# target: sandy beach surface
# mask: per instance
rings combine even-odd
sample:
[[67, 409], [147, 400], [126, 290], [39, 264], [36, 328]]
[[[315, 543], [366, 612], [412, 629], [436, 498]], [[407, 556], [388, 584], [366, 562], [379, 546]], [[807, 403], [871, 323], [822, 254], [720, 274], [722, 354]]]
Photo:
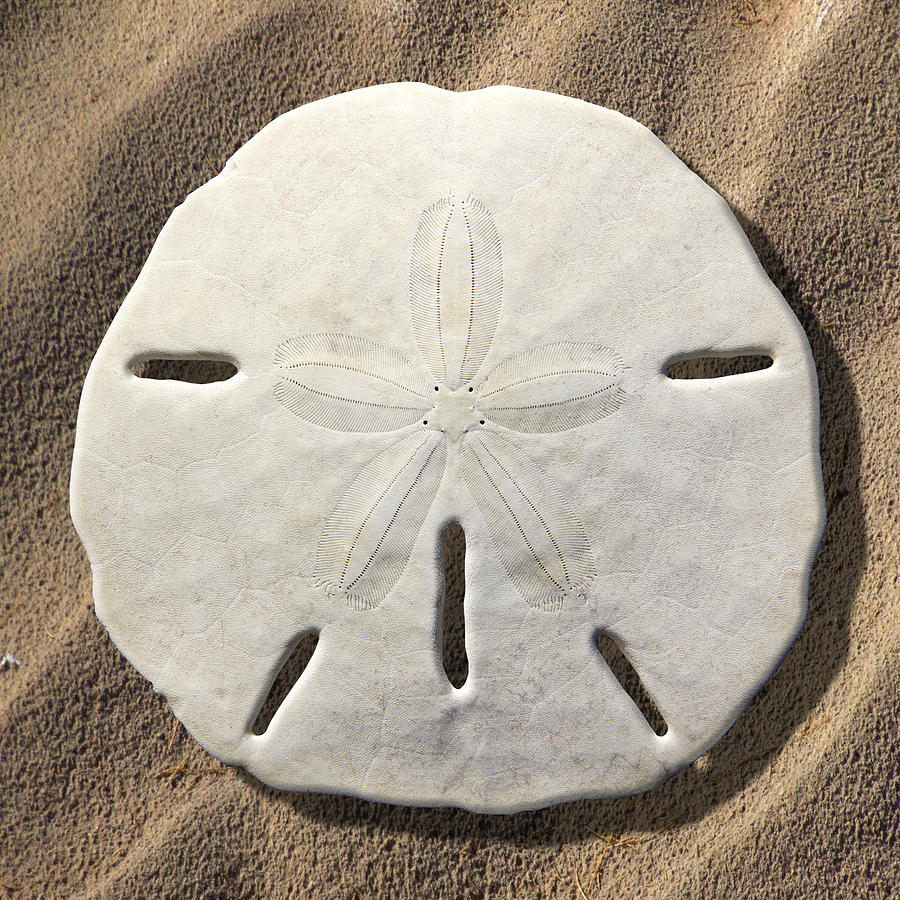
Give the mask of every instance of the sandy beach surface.
[[[0, 384], [3, 418], [0, 476], [0, 652], [19, 661], [0, 670], [0, 898], [143, 897], [489, 898], [886, 897], [900, 885], [900, 586], [898, 582], [900, 431], [900, 9], [895, 0], [716, 0], [712, 2], [541, 0], [214, 3], [9, 0], [0, 4]], [[68, 515], [68, 479], [80, 390], [91, 358], [173, 207], [220, 169], [229, 155], [275, 116], [301, 104], [355, 87], [411, 79], [460, 90], [504, 83], [559, 92], [616, 109], [642, 122], [727, 199], [810, 338], [820, 380], [822, 462], [830, 520], [811, 579], [809, 622], [781, 666], [722, 741], [692, 766], [649, 794], [617, 800], [572, 803], [506, 817], [381, 805], [350, 798], [278, 793], [207, 755], [179, 726], [162, 697], [124, 660], [92, 612], [90, 567]]]

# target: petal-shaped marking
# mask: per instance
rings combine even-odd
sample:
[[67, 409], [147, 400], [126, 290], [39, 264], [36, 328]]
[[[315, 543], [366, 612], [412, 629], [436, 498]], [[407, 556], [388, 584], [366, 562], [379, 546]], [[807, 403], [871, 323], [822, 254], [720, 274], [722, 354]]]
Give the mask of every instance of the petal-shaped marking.
[[456, 388], [471, 380], [480, 368], [494, 337], [502, 301], [503, 279], [502, 255], [499, 237], [491, 215], [485, 206], [473, 196], [463, 199], [451, 197], [439, 200], [423, 212], [413, 243], [410, 274], [410, 307], [416, 338], [423, 357], [435, 379]]
[[576, 597], [584, 592], [593, 576], [594, 560], [584, 527], [550, 478], [517, 448], [497, 435], [482, 431], [467, 436], [461, 452], [461, 466], [468, 487], [485, 520], [498, 556], [510, 579], [529, 606], [548, 611], [559, 610], [567, 597]]
[[425, 399], [427, 383], [422, 372], [400, 353], [368, 339], [340, 333], [314, 333], [288, 339], [277, 348], [274, 362], [280, 379], [274, 387], [275, 396], [294, 414], [318, 426], [345, 432], [384, 432], [403, 428], [418, 420], [430, 407], [430, 401]]
[[613, 413], [622, 405], [625, 393], [620, 384], [623, 365], [621, 358], [613, 349], [594, 344], [575, 342], [558, 342], [539, 346], [506, 359], [493, 368], [475, 390], [475, 404], [490, 420], [513, 430], [532, 433], [545, 433], [563, 431], [596, 421]]
[[399, 580], [408, 562], [416, 539], [438, 489], [444, 470], [447, 446], [441, 436], [433, 432], [419, 433], [407, 436], [380, 453], [365, 466], [351, 483], [325, 524], [318, 548], [317, 575], [330, 594], [341, 597], [351, 606], [360, 610], [373, 608], [382, 602]]

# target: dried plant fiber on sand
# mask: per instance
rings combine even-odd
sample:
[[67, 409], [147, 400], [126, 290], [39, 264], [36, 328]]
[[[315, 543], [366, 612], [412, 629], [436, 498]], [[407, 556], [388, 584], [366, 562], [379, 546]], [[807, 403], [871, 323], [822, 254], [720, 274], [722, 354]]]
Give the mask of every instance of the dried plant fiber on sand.
[[[0, 893], [18, 897], [613, 897], [883, 897], [900, 880], [898, 731], [900, 684], [897, 403], [900, 338], [900, 130], [900, 12], [894, 2], [724, 0], [709, 3], [536, 1], [209, 4], [63, 3], [37, 0], [0, 6], [0, 234], [3, 440], [0, 467], [0, 657], [10, 652], [21, 665], [0, 671]], [[809, 337], [818, 366], [828, 523], [811, 581], [809, 623], [771, 681], [713, 751], [656, 791], [623, 800], [575, 803], [508, 817], [480, 817], [459, 811], [394, 808], [341, 797], [279, 794], [208, 757], [176, 724], [164, 701], [125, 661], [92, 614], [89, 565], [68, 517], [68, 477], [79, 391], [91, 358], [170, 211], [270, 119], [300, 104], [348, 89], [394, 80], [418, 80], [457, 90], [504, 83], [564, 93], [619, 110], [645, 124], [728, 200]]]

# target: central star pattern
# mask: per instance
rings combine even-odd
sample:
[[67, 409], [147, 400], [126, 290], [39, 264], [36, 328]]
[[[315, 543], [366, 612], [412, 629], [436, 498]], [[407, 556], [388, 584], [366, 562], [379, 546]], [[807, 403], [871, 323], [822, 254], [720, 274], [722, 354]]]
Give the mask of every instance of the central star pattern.
[[449, 441], [457, 441], [466, 433], [485, 424], [485, 420], [480, 412], [473, 405], [473, 388], [461, 388], [454, 391], [437, 384], [435, 390], [434, 406], [423, 423], [435, 430], [442, 432]]
[[550, 475], [532, 461], [522, 444], [528, 435], [561, 433], [594, 423], [618, 411], [623, 401], [622, 360], [614, 350], [593, 342], [557, 341], [512, 354], [481, 373], [499, 325], [503, 294], [503, 258], [500, 238], [489, 210], [476, 197], [441, 199], [423, 212], [412, 242], [409, 285], [410, 314], [422, 366], [396, 350], [365, 337], [334, 332], [312, 333], [289, 339], [277, 347], [275, 396], [287, 409], [311, 425], [346, 433], [396, 433], [397, 439], [368, 462], [348, 486], [323, 525], [316, 561], [316, 577], [326, 591], [362, 611], [379, 605], [398, 583], [444, 476], [460, 473], [488, 528], [495, 551], [512, 584], [531, 608], [559, 610], [568, 598], [584, 596], [595, 563], [583, 525]]

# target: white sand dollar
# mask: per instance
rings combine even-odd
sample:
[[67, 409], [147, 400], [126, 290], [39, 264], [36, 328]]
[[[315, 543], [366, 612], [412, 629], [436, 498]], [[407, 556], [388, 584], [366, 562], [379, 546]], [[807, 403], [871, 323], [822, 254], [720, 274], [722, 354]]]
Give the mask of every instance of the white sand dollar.
[[[608, 110], [560, 96], [505, 87], [460, 94], [402, 83], [371, 88], [312, 103], [272, 122], [171, 215], [91, 365], [80, 408], [72, 477], [72, 514], [92, 563], [97, 613], [126, 657], [166, 695], [177, 716], [210, 752], [281, 788], [343, 792], [386, 801], [508, 812], [568, 799], [624, 794], [650, 788], [702, 753], [722, 735], [781, 659], [804, 622], [809, 573], [824, 524], [815, 370], [804, 332], [763, 270], [727, 204], [638, 123]], [[461, 690], [450, 685], [441, 662], [442, 530], [458, 520], [467, 537], [465, 628], [469, 675]], [[233, 361], [237, 375], [212, 385], [135, 377], [133, 364], [155, 356]], [[319, 633], [315, 654], [262, 735], [251, 728], [280, 667], [302, 634]], [[613, 636], [667, 723], [663, 737], [653, 730], [597, 650], [597, 633]], [[683, 380], [666, 377], [671, 362], [692, 356], [770, 355], [770, 368], [726, 377]]]

